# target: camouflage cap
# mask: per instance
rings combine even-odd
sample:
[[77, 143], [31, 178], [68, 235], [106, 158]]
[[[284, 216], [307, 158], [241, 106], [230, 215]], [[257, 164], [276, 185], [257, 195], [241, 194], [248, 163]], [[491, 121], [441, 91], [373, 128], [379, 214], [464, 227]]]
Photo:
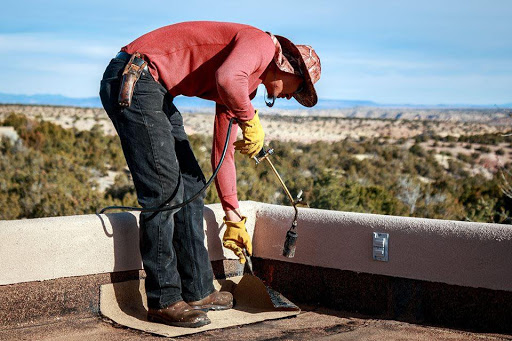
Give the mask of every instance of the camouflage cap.
[[304, 80], [301, 90], [293, 95], [296, 100], [305, 107], [312, 107], [317, 103], [318, 99], [314, 84], [320, 79], [321, 71], [321, 65], [319, 57], [311, 46], [307, 45], [296, 45], [286, 38], [278, 35], [274, 35], [269, 32], [266, 32], [270, 35], [276, 46], [276, 52], [274, 57], [274, 61], [280, 70], [286, 72], [301, 76]]

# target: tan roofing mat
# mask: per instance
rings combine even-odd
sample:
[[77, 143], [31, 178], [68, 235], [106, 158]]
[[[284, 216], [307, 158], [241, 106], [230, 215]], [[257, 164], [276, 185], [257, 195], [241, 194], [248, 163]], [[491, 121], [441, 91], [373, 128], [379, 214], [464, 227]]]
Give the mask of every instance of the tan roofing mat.
[[246, 276], [244, 284], [240, 286], [239, 290], [235, 290], [242, 277], [236, 277], [226, 280], [216, 281], [215, 285], [218, 290], [226, 290], [234, 293], [236, 304], [233, 309], [222, 311], [208, 311], [208, 316], [213, 323], [199, 328], [188, 328], [174, 327], [156, 323], [148, 322], [146, 318], [147, 306], [144, 283], [138, 280], [102, 285], [100, 292], [100, 312], [106, 317], [124, 326], [163, 336], [173, 337], [201, 332], [214, 329], [218, 329], [254, 323], [266, 320], [283, 318], [298, 315], [300, 311], [297, 307], [297, 310], [276, 311], [272, 304], [266, 304], [262, 302], [271, 302], [265, 289], [260, 282]]

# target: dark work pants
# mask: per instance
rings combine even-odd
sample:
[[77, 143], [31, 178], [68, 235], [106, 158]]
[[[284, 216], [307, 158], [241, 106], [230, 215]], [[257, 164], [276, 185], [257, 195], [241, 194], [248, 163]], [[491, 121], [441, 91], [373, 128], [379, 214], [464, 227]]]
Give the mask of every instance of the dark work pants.
[[[113, 58], [106, 70], [101, 81], [100, 95], [103, 106], [114, 125], [120, 138], [124, 154], [134, 182], [139, 204], [143, 207], [154, 207], [179, 204], [199, 191], [205, 185], [205, 178], [194, 155], [184, 129], [182, 116], [173, 103], [165, 88], [153, 79], [150, 73], [145, 70], [136, 84], [130, 107], [122, 109], [117, 103], [120, 84], [120, 78], [126, 62], [122, 60]], [[145, 284], [149, 308], [163, 308], [179, 300], [192, 301], [200, 300], [214, 291], [213, 282], [213, 274], [207, 251], [204, 245], [203, 214], [204, 195], [180, 209], [155, 213], [140, 213], [140, 250], [146, 275]]]

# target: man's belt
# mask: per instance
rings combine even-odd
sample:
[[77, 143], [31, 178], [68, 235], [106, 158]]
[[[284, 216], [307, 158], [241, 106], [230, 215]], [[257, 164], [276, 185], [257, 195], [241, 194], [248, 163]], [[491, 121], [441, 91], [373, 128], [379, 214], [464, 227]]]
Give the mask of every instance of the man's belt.
[[133, 93], [135, 85], [137, 81], [140, 77], [143, 71], [148, 71], [147, 62], [143, 59], [143, 55], [137, 52], [136, 52], [131, 55], [122, 51], [117, 54], [115, 58], [128, 61], [123, 72], [119, 95], [118, 98], [119, 105], [123, 107], [129, 107], [131, 103]]
[[[128, 62], [131, 58], [132, 56], [133, 55], [123, 51], [119, 51], [115, 57], [115, 59], [119, 59]], [[145, 71], [149, 71], [148, 70], [147, 63], [143, 70]], [[141, 56], [143, 56], [142, 54]]]

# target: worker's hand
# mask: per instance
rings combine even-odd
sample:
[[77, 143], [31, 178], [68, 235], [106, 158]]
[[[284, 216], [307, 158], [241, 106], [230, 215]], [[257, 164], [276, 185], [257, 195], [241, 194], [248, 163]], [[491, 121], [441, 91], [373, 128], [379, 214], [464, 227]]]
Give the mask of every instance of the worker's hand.
[[264, 137], [265, 135], [258, 116], [258, 111], [257, 109], [254, 116], [250, 121], [240, 122], [239, 124], [242, 130], [243, 136], [243, 140], [236, 141], [234, 144], [235, 146], [235, 150], [239, 150], [242, 154], [246, 154], [251, 158], [257, 155], [263, 147]]
[[223, 236], [223, 246], [228, 249], [232, 250], [239, 258], [241, 264], [244, 264], [246, 261], [243, 251], [244, 247], [246, 249], [248, 254], [252, 256], [252, 245], [250, 237], [246, 229], [245, 224], [247, 218], [243, 216], [241, 221], [237, 222], [229, 221], [224, 216], [224, 221], [226, 228], [225, 232]]

